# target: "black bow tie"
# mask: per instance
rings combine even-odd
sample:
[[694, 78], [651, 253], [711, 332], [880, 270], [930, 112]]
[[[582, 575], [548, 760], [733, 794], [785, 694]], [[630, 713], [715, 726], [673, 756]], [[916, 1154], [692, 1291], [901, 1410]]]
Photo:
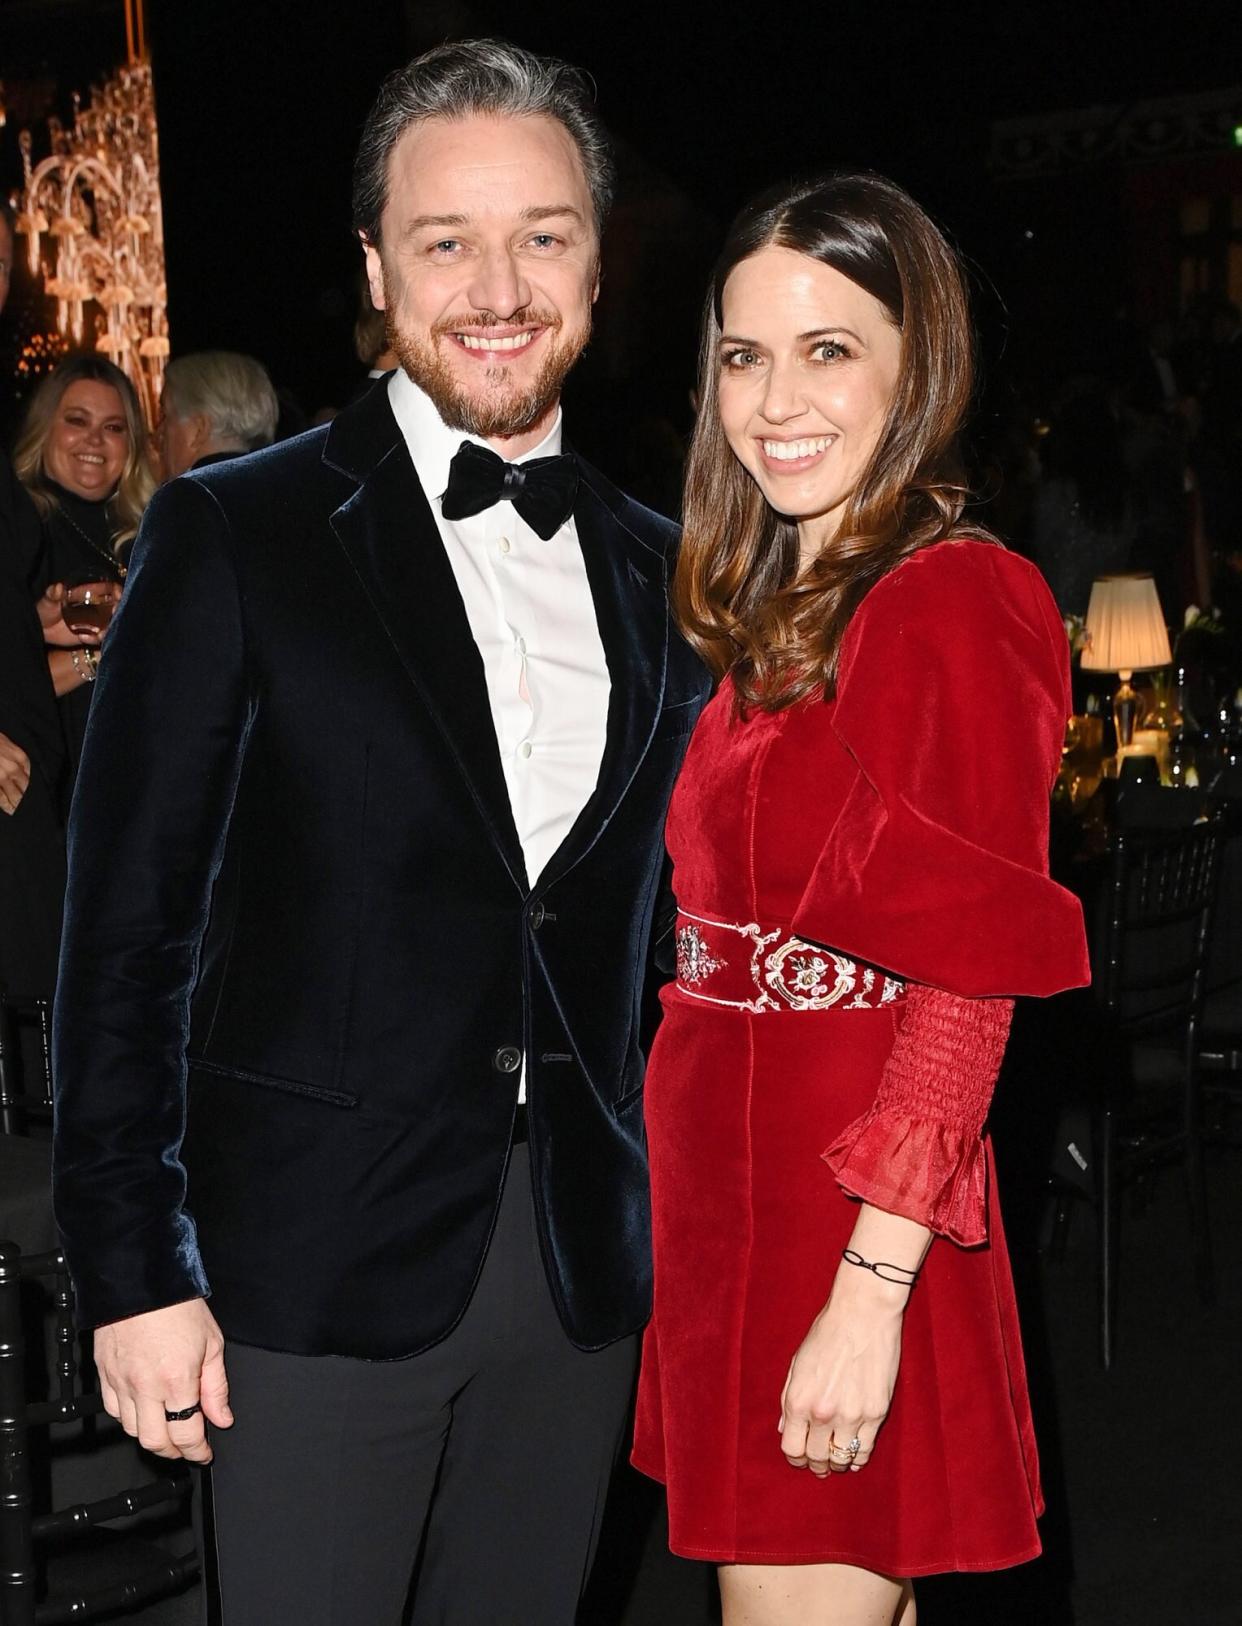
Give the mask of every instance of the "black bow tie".
[[465, 441], [451, 461], [447, 488], [440, 507], [445, 520], [457, 520], [471, 517], [502, 501], [510, 501], [521, 518], [545, 541], [550, 539], [572, 514], [579, 478], [576, 460], [572, 454], [538, 458], [522, 464], [509, 464], [490, 449]]

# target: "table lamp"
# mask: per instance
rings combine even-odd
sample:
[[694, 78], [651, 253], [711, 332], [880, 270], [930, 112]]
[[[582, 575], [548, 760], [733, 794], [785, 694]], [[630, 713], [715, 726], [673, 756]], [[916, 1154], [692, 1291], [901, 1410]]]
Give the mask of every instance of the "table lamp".
[[1104, 575], [1094, 580], [1089, 601], [1081, 663], [1083, 670], [1118, 672], [1120, 682], [1113, 699], [1113, 714], [1119, 751], [1132, 744], [1143, 703], [1129, 682], [1133, 672], [1171, 664], [1172, 655], [1153, 576], [1149, 572]]

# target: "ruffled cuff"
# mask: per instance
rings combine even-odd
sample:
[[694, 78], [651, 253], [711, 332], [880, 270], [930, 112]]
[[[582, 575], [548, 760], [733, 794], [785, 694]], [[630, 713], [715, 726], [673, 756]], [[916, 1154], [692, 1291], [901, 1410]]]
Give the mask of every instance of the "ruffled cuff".
[[987, 1162], [984, 1142], [977, 1132], [930, 1119], [915, 1117], [874, 1106], [853, 1122], [822, 1156], [845, 1191], [876, 1207], [919, 1223], [963, 1246], [977, 1246], [987, 1241]]

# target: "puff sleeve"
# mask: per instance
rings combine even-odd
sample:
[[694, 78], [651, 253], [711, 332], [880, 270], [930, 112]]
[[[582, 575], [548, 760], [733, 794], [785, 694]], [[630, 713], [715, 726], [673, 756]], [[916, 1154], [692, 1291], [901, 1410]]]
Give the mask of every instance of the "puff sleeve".
[[794, 911], [795, 934], [911, 981], [967, 997], [1048, 995], [1090, 980], [1081, 904], [1047, 875], [1049, 800], [1070, 705], [1067, 643], [1052, 597], [1035, 567], [995, 544], [956, 540], [921, 550], [876, 584], [856, 613], [843, 645], [832, 725], [857, 772]]
[[915, 554], [877, 585], [859, 608], [844, 643], [832, 727], [857, 768], [854, 781], [796, 909], [794, 933], [888, 971], [909, 985], [902, 1020], [874, 1102], [823, 1154], [844, 1190], [887, 1211], [900, 1213], [965, 1246], [986, 1240], [987, 1169], [982, 1130], [1005, 1049], [1015, 995], [1045, 995], [1089, 981], [1085, 933], [1078, 899], [1050, 880], [1047, 867], [1049, 799], [1070, 704], [1067, 645], [1054, 602], [1034, 566], [993, 544], [958, 540]]

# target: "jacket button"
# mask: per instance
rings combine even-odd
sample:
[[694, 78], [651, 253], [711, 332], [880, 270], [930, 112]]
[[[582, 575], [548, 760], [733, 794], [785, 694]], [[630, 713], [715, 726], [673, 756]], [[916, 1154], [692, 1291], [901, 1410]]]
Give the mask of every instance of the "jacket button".
[[529, 923], [532, 930], [539, 930], [544, 923], [546, 916], [546, 912], [542, 903], [538, 903], [531, 911], [529, 917]]
[[498, 1048], [493, 1057], [493, 1067], [502, 1074], [512, 1074], [520, 1068], [522, 1060], [522, 1052], [518, 1046], [506, 1045]]

